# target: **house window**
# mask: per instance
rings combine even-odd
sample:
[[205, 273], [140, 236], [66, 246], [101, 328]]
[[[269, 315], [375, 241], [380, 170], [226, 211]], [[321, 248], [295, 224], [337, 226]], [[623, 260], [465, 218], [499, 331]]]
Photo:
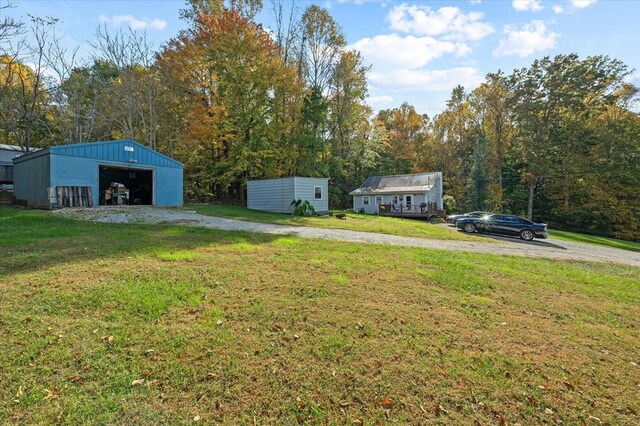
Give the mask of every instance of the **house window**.
[[412, 203], [412, 195], [405, 195], [405, 199], [407, 207], [410, 207]]
[[369, 205], [370, 203], [370, 197], [368, 196], [363, 196], [363, 205]]
[[376, 196], [375, 199], [375, 204], [377, 205], [381, 205], [383, 202], [383, 197], [381, 196]]
[[323, 199], [322, 198], [322, 187], [320, 186], [315, 186], [314, 189], [314, 199], [319, 200]]
[[393, 202], [391, 203], [395, 204], [393, 205], [398, 204], [398, 195], [394, 195], [393, 198]]

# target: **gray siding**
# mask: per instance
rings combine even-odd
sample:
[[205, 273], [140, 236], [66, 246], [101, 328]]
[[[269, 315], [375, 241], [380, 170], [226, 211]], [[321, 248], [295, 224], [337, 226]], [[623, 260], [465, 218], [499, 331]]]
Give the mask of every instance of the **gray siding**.
[[249, 209], [266, 211], [281, 213], [291, 213], [290, 203], [295, 199], [294, 178], [292, 178], [273, 179], [254, 181], [247, 181], [247, 206]]
[[13, 157], [14, 158], [16, 158], [24, 154], [20, 151], [9, 150], [1, 149], [0, 147], [0, 162], [8, 164], [12, 164]]
[[[291, 213], [292, 209], [290, 206], [291, 202], [298, 199], [309, 202], [317, 212], [328, 212], [328, 178], [289, 177], [288, 178], [247, 181], [247, 205], [248, 209], [267, 211], [281, 213]], [[315, 200], [315, 187], [318, 186], [322, 188], [322, 199]]]
[[29, 207], [49, 208], [50, 166], [50, 157], [47, 152], [43, 155], [39, 155], [33, 158], [28, 161], [16, 162], [14, 166], [14, 193], [16, 200], [26, 202]]
[[[314, 208], [318, 212], [326, 212], [329, 210], [328, 203], [328, 178], [323, 178], [294, 177], [295, 187], [295, 199], [300, 199], [304, 201], [308, 201]], [[315, 187], [318, 186], [322, 188], [322, 198], [318, 200], [315, 197]]]

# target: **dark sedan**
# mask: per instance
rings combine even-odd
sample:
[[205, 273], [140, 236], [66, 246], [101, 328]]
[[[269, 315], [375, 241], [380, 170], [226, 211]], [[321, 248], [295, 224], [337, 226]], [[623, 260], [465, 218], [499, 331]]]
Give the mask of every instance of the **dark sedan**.
[[457, 227], [468, 233], [478, 232], [511, 236], [517, 236], [523, 240], [530, 241], [536, 238], [546, 239], [548, 236], [546, 224], [541, 224], [532, 222], [514, 215], [491, 214], [480, 218], [465, 217], [467, 218], [459, 218], [456, 222]]
[[451, 215], [447, 216], [446, 221], [447, 223], [456, 224], [456, 220], [467, 217], [478, 218], [491, 214], [490, 212], [476, 211], [468, 213], [455, 215]]

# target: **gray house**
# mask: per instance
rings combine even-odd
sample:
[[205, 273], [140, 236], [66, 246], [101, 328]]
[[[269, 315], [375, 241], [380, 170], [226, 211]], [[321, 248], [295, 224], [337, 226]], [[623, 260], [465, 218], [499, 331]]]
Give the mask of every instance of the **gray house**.
[[292, 201], [300, 199], [309, 202], [317, 212], [328, 212], [328, 178], [288, 177], [286, 178], [247, 181], [247, 207], [250, 209], [281, 213], [291, 213], [293, 209], [290, 205]]
[[371, 176], [358, 188], [350, 193], [353, 197], [353, 211], [371, 214], [380, 213], [390, 215], [404, 214], [403, 215], [431, 216], [433, 211], [443, 209], [442, 172], [429, 173], [385, 176]]

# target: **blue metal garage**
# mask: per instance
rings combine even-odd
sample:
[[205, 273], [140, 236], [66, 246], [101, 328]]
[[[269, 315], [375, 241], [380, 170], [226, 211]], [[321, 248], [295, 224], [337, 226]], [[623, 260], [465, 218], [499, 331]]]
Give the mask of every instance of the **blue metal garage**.
[[132, 204], [166, 206], [180, 206], [183, 202], [183, 164], [132, 140], [116, 140], [49, 147], [14, 159], [14, 194], [17, 201], [32, 207], [46, 208], [107, 205], [112, 204]]

